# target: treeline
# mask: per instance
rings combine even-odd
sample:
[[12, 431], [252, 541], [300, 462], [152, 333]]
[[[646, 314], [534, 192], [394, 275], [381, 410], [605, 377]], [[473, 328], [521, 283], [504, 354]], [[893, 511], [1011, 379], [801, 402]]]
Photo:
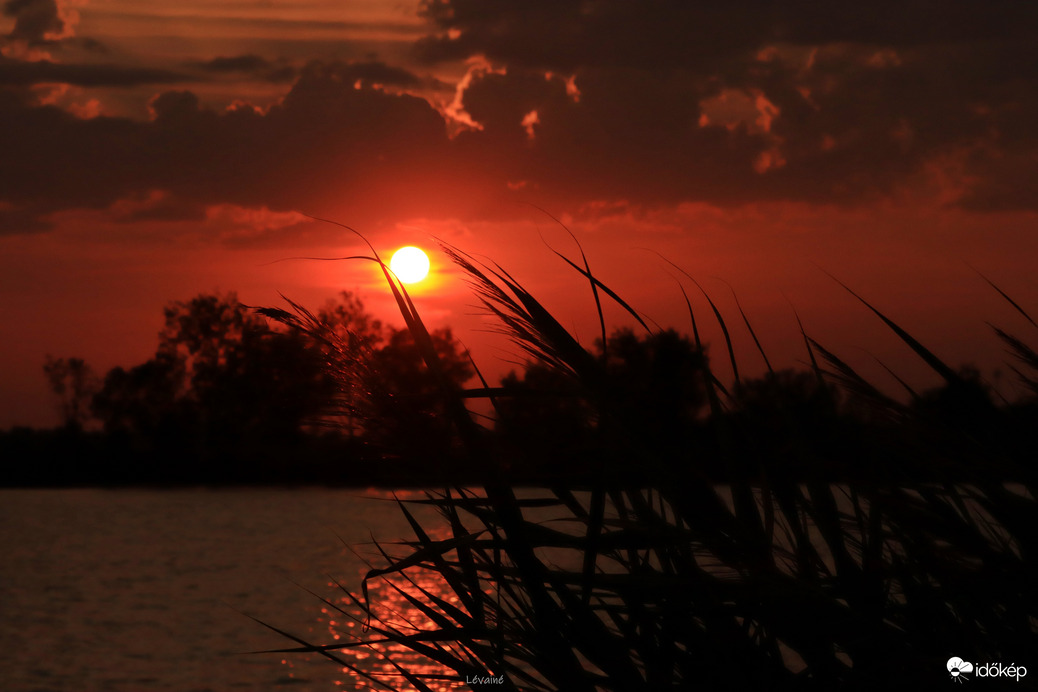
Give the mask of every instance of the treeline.
[[1019, 476], [1020, 458], [1036, 448], [1038, 408], [1032, 395], [1015, 402], [1000, 401], [975, 370], [951, 372], [943, 386], [897, 402], [869, 385], [827, 351], [828, 369], [769, 371], [765, 376], [722, 385], [713, 375], [702, 346], [673, 330], [643, 334], [622, 328], [563, 367], [548, 353], [531, 353], [531, 363], [496, 386], [473, 386], [474, 367], [448, 328], [430, 333], [442, 380], [431, 374], [409, 331], [385, 325], [368, 313], [357, 296], [345, 291], [315, 313], [292, 303], [290, 310], [245, 307], [234, 296], [206, 294], [168, 305], [154, 356], [144, 363], [97, 376], [82, 358], [47, 358], [44, 370], [65, 422], [56, 431], [15, 430], [0, 434], [4, 465], [2, 485], [185, 484], [235, 484], [304, 483], [401, 486], [480, 483], [485, 469], [459, 451], [445, 390], [490, 401], [492, 412], [480, 431], [485, 449], [513, 482], [585, 482], [591, 478], [646, 484], [684, 467], [692, 477], [724, 482], [732, 475], [763, 479], [776, 476], [838, 480], [878, 476], [916, 481], [931, 467], [957, 478]]
[[[385, 325], [367, 312], [358, 297], [345, 291], [310, 317], [320, 330], [304, 330], [279, 323], [240, 303], [235, 294], [202, 294], [190, 300], [170, 303], [164, 310], [165, 323], [153, 358], [131, 368], [117, 367], [100, 376], [81, 358], [46, 358], [44, 371], [64, 422], [57, 430], [16, 429], [1, 434], [0, 445], [4, 451], [3, 485], [40, 485], [204, 483], [429, 483], [435, 468], [429, 458], [446, 432], [433, 395], [435, 387], [408, 332]], [[473, 375], [472, 367], [448, 328], [433, 333], [433, 342], [453, 381], [460, 384]]]

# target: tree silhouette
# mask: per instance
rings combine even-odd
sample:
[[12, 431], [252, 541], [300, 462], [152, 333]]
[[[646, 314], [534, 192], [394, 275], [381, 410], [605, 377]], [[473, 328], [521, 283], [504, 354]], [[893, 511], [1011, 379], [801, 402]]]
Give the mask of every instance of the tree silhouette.
[[165, 357], [157, 357], [143, 364], [127, 369], [116, 367], [107, 373], [103, 385], [92, 400], [91, 409], [94, 415], [101, 420], [107, 433], [131, 436], [159, 441], [172, 441], [187, 436], [190, 429], [190, 409], [181, 398], [183, 375], [182, 367], [175, 361]]
[[48, 354], [43, 368], [52, 392], [58, 397], [64, 427], [71, 429], [81, 429], [88, 418], [90, 401], [98, 389], [99, 385], [98, 379], [88, 364], [81, 358], [54, 358]]
[[[336, 384], [335, 416], [325, 421], [351, 436], [357, 436], [373, 444], [384, 455], [427, 459], [449, 453], [450, 419], [443, 410], [444, 398], [436, 380], [429, 371], [409, 331], [385, 325], [365, 311], [362, 301], [350, 292], [342, 291], [337, 302], [328, 304], [316, 314], [290, 301], [292, 312], [277, 308], [259, 308], [257, 312], [307, 336], [323, 355], [327, 371]], [[475, 374], [471, 364], [449, 328], [432, 331], [430, 337], [447, 379], [459, 386]]]
[[[364, 372], [365, 409], [365, 430], [370, 439], [392, 454], [409, 457], [425, 457], [446, 455], [450, 449], [451, 423], [444, 407], [445, 398], [439, 389], [439, 385], [426, 366], [409, 330], [389, 328], [383, 345], [373, 352], [369, 368]], [[473, 376], [474, 370], [448, 327], [429, 333], [447, 379], [459, 385]]]
[[321, 412], [330, 393], [330, 381], [324, 376], [318, 352], [310, 348], [309, 340], [297, 330], [272, 331], [264, 320], [239, 302], [234, 293], [225, 296], [201, 295], [189, 301], [172, 303], [165, 310], [166, 324], [161, 334], [156, 358], [174, 362], [184, 374], [182, 398], [193, 405], [198, 430], [207, 444], [235, 443], [248, 438], [288, 442], [296, 438], [303, 423]]
[[203, 446], [224, 445], [250, 440], [258, 441], [292, 442], [298, 437], [301, 425], [309, 418], [318, 416], [330, 392], [331, 382], [324, 374], [319, 352], [313, 349], [308, 338], [297, 330], [272, 331], [264, 320], [239, 303], [234, 292], [224, 295], [202, 294], [190, 300], [173, 302], [164, 309], [165, 319], [155, 357], [131, 369], [114, 368], [93, 400], [93, 410], [108, 431], [148, 438], [160, 443], [193, 441]]
[[[155, 355], [145, 363], [129, 368], [117, 367], [108, 372], [89, 407], [107, 433], [132, 441], [135, 449], [159, 451], [172, 457], [187, 452], [223, 459], [261, 453], [270, 457], [270, 450], [302, 442], [313, 425], [329, 426], [370, 445], [384, 455], [424, 460], [447, 451], [450, 434], [437, 388], [408, 332], [387, 326], [367, 312], [357, 296], [345, 290], [314, 314], [297, 307], [297, 315], [276, 309], [256, 310], [241, 304], [234, 293], [201, 295], [167, 305]], [[472, 367], [448, 328], [431, 334], [449, 379], [459, 384], [473, 375]], [[56, 382], [65, 383], [86, 366], [74, 361], [74, 369], [62, 360], [48, 366]]]
[[528, 364], [521, 374], [512, 372], [501, 381], [506, 392], [497, 405], [500, 416], [496, 429], [508, 448], [518, 449], [525, 467], [536, 464], [553, 474], [562, 469], [588, 468], [588, 464], [613, 466], [619, 473], [626, 473], [628, 464], [617, 457], [617, 451], [635, 446], [662, 459], [689, 448], [688, 439], [695, 434], [706, 399], [704, 384], [706, 360], [704, 354], [687, 338], [672, 330], [639, 336], [629, 329], [618, 329], [603, 343], [597, 340], [591, 352], [599, 369], [589, 378], [595, 385], [590, 388], [570, 374], [542, 363]]

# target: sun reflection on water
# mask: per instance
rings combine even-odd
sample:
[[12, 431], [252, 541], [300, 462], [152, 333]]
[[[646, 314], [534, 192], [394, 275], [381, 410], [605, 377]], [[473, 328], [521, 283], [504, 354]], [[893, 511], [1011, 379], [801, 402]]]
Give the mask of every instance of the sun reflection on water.
[[[388, 641], [366, 625], [395, 630], [409, 634], [437, 629], [435, 625], [417, 606], [410, 602], [404, 594], [424, 603], [429, 603], [424, 592], [430, 593], [452, 605], [459, 606], [459, 599], [445, 582], [434, 571], [423, 569], [407, 569], [409, 580], [395, 574], [369, 579], [367, 585], [370, 616], [342, 591], [342, 587], [352, 588], [356, 597], [361, 598], [359, 586], [366, 570], [359, 571], [355, 582], [327, 582], [330, 593], [317, 619], [321, 635], [317, 644], [349, 644], [368, 642], [360, 646], [350, 646], [334, 653], [373, 679], [369, 679], [348, 668], [341, 668], [343, 677], [332, 681], [337, 688], [349, 690], [399, 690], [409, 692], [416, 689], [404, 676], [400, 669], [421, 678], [422, 682], [436, 692], [445, 692], [469, 688], [453, 670], [399, 643]], [[427, 527], [433, 540], [445, 537], [449, 530], [445, 527]], [[441, 644], [442, 649], [458, 651], [448, 644]]]
[[[388, 540], [354, 546], [341, 556], [349, 566], [344, 573], [327, 572], [330, 579], [310, 592], [319, 598], [310, 614], [306, 633], [298, 636], [315, 646], [325, 647], [340, 661], [337, 674], [330, 660], [318, 653], [296, 654], [281, 662], [289, 668], [287, 676], [299, 692], [326, 690], [384, 690], [413, 692], [418, 688], [407, 679], [415, 676], [425, 688], [440, 692], [471, 688], [472, 676], [492, 678], [509, 672], [490, 662], [496, 651], [484, 637], [496, 631], [499, 615], [491, 604], [501, 605], [501, 594], [494, 581], [481, 571], [479, 578], [484, 605], [473, 604], [467, 579], [461, 587], [467, 591], [458, 595], [440, 572], [436, 561], [410, 562], [423, 545], [443, 545], [446, 552], [433, 551], [449, 565], [456, 566], [460, 558], [455, 550], [445, 546], [461, 535], [476, 536], [480, 523], [462, 511], [458, 525], [451, 525], [433, 505], [439, 496], [421, 491], [397, 492], [377, 499], [390, 501], [374, 506], [368, 525]], [[484, 635], [469, 643], [453, 641], [459, 616], [464, 622], [461, 629], [471, 625], [470, 616], [484, 622]], [[400, 518], [397, 502], [402, 502], [425, 536], [416, 543], [399, 537], [414, 534], [415, 524], [392, 524], [392, 518]], [[538, 523], [559, 520], [557, 508], [539, 506], [529, 510], [530, 518]], [[580, 562], [570, 564], [573, 554], [555, 554], [552, 549], [539, 556], [554, 565], [576, 569]], [[523, 672], [522, 678], [540, 679], [521, 656], [501, 664]], [[390, 640], [424, 633], [439, 633], [419, 641], [403, 643]], [[439, 662], [439, 658], [459, 663], [461, 673]], [[380, 570], [394, 565], [389, 572], [375, 574], [364, 584], [370, 570]], [[466, 491], [466, 497], [478, 498], [480, 493]], [[382, 509], [392, 509], [393, 515], [382, 515]]]

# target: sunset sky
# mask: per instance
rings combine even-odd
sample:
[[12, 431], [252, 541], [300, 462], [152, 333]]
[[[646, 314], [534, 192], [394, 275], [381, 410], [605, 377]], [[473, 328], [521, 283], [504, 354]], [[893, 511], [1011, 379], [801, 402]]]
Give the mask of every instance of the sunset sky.
[[[993, 375], [1005, 357], [986, 320], [1029, 338], [1028, 326], [976, 273], [977, 268], [1035, 314], [1038, 302], [1038, 14], [1019, 0], [839, 3], [549, 1], [255, 0], [5, 0], [0, 24], [0, 425], [54, 425], [58, 418], [41, 370], [45, 355], [84, 357], [98, 373], [144, 361], [154, 352], [163, 304], [210, 290], [236, 290], [245, 304], [278, 305], [280, 293], [315, 308], [342, 289], [356, 290], [379, 315], [391, 319], [389, 302], [369, 264], [283, 259], [357, 254], [362, 247], [355, 235], [309, 216], [332, 219], [362, 231], [382, 253], [407, 244], [435, 251], [437, 237], [497, 261], [537, 294], [588, 345], [596, 335], [590, 290], [550, 249], [580, 256], [557, 217], [579, 238], [597, 275], [657, 323], [690, 329], [677, 275], [661, 255], [695, 276], [730, 318], [740, 358], [750, 371], [761, 366], [735, 308], [732, 287], [774, 361], [789, 367], [806, 358], [792, 308], [811, 334], [885, 387], [892, 382], [875, 357], [921, 388], [934, 384], [903, 345], [828, 275], [837, 276], [952, 363], [977, 362], [1008, 397], [1015, 393], [1011, 374]], [[417, 305], [435, 326], [450, 324], [488, 374], [505, 372], [515, 350], [489, 334], [461, 277], [433, 251], [433, 277], [414, 289]], [[724, 358], [718, 331], [706, 329], [715, 362]], [[703, 324], [710, 308], [686, 280]]]

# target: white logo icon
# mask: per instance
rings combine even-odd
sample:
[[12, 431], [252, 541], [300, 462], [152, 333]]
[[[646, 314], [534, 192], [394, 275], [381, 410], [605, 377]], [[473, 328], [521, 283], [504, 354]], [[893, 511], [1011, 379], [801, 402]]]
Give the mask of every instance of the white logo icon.
[[958, 682], [962, 682], [969, 679], [966, 673], [973, 673], [974, 667], [972, 663], [964, 661], [960, 658], [956, 657], [951, 657], [947, 663], [947, 668], [953, 681]]

